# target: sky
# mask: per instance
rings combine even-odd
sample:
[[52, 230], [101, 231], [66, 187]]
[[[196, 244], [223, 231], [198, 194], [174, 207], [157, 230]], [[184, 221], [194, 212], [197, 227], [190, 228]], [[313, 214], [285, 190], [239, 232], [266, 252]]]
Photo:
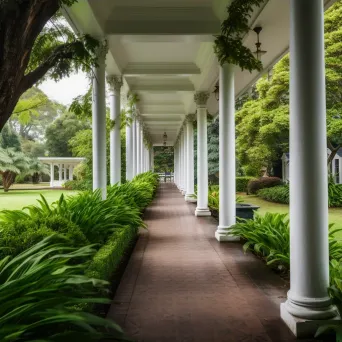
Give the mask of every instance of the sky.
[[89, 81], [86, 76], [86, 74], [80, 72], [79, 74], [74, 74], [68, 78], [65, 78], [58, 82], [52, 80], [48, 80], [42, 83], [39, 87], [50, 99], [57, 101], [67, 106], [71, 104], [72, 100], [76, 97], [80, 95], [84, 95], [89, 88]]

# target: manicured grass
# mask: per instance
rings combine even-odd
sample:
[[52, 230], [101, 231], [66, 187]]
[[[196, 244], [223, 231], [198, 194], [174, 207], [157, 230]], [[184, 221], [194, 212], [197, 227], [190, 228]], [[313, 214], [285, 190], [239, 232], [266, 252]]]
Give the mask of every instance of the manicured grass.
[[37, 202], [37, 199], [40, 199], [40, 194], [42, 194], [47, 200], [50, 203], [57, 201], [60, 197], [63, 192], [65, 196], [69, 196], [78, 193], [74, 191], [62, 190], [13, 190], [6, 193], [0, 190], [0, 211], [5, 209], [10, 210], [19, 210], [26, 206], [38, 203]]
[[[245, 203], [255, 204], [261, 208], [257, 211], [262, 215], [267, 212], [274, 213], [289, 213], [289, 206], [287, 205], [270, 202], [264, 200], [256, 196], [252, 195], [247, 195], [243, 193], [237, 194], [242, 197]], [[334, 224], [334, 228], [342, 228], [342, 208], [329, 208], [329, 222]], [[342, 231], [339, 235], [340, 238], [342, 238]]]

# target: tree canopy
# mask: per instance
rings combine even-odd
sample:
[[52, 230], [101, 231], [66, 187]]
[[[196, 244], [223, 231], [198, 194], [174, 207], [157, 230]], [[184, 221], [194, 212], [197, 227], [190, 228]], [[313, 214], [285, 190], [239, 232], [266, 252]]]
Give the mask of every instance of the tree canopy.
[[[236, 112], [237, 156], [247, 174], [255, 175], [259, 173], [260, 168], [267, 167], [269, 171], [277, 174], [282, 154], [289, 151], [289, 72], [290, 60], [288, 54], [274, 66], [271, 76], [265, 76], [256, 83], [256, 98], [246, 98], [242, 108]], [[342, 143], [342, 119], [341, 115], [342, 85], [342, 54], [340, 53], [342, 45], [342, 1], [338, 1], [325, 14], [326, 75], [327, 107], [327, 127], [328, 145], [333, 152], [330, 158], [331, 160]]]
[[59, 10], [63, 5], [70, 6], [78, 0], [0, 0], [0, 129], [1, 130], [12, 114], [22, 94], [46, 77], [58, 80], [71, 74], [71, 72], [81, 70], [85, 72], [90, 72], [92, 67], [96, 62], [96, 50], [100, 43], [89, 36], [77, 37], [66, 23]]

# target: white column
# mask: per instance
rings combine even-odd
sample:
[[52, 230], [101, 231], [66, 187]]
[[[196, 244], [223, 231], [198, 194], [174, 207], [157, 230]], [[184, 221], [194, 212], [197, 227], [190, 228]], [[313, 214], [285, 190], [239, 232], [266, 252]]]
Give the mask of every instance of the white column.
[[133, 179], [137, 174], [137, 129], [136, 125], [137, 125], [136, 117], [133, 121], [132, 125], [133, 143]]
[[186, 138], [187, 146], [187, 150], [186, 148], [187, 154], [186, 153], [187, 167], [187, 180], [186, 185], [187, 187], [185, 200], [189, 202], [196, 202], [196, 199], [194, 197], [195, 192], [194, 189], [194, 133], [193, 124], [195, 117], [195, 116], [191, 114], [187, 116], [186, 128], [186, 132], [187, 140]]
[[121, 95], [121, 89], [123, 82], [121, 76], [107, 76], [107, 82], [109, 83], [110, 95], [110, 119], [114, 122], [114, 126], [110, 132], [110, 184], [113, 185], [121, 182], [121, 136], [120, 132], [121, 122], [121, 107], [120, 103]]
[[187, 142], [187, 130], [186, 123], [184, 123], [183, 140], [183, 147], [184, 151], [183, 155], [184, 175], [184, 181], [182, 195], [185, 196], [186, 196], [187, 190], [187, 180], [188, 168], [188, 164], [187, 157], [188, 159], [187, 152], [187, 147], [188, 149]]
[[174, 184], [178, 185], [177, 184], [177, 142], [174, 146]]
[[324, 43], [324, 13], [323, 0], [291, 0], [290, 33], [290, 173], [290, 220], [291, 224], [290, 237], [290, 289], [286, 303], [281, 305], [281, 316], [297, 337], [313, 337], [319, 324], [330, 325], [326, 320], [337, 317], [337, 311], [332, 305], [328, 295], [329, 277], [328, 215], [327, 162], [325, 80]]
[[62, 165], [64, 166], [63, 171], [64, 169], [64, 172], [63, 179], [65, 183], [68, 179], [67, 178], [67, 165], [66, 164]]
[[59, 183], [62, 182], [62, 164], [60, 164], [58, 165], [59, 179]]
[[151, 155], [151, 169], [153, 173], [154, 171], [154, 147], [152, 144]]
[[136, 121], [136, 173], [137, 175], [141, 173], [140, 159], [141, 149], [141, 138], [140, 123], [138, 119]]
[[144, 173], [144, 146], [143, 135], [144, 137], [143, 132], [143, 127], [141, 123], [141, 133], [140, 140], [141, 138], [140, 143], [140, 161], [139, 159], [140, 167], [140, 173]]
[[183, 190], [184, 184], [184, 170], [183, 165], [184, 161], [183, 154], [184, 153], [183, 146], [183, 128], [182, 128], [180, 133], [179, 142], [180, 146], [179, 161], [179, 172], [180, 176], [179, 181], [179, 189], [182, 193]]
[[[126, 180], [130, 181], [131, 180], [133, 179], [133, 140], [132, 125], [130, 122], [126, 127]], [[126, 114], [129, 115], [131, 114]]]
[[54, 187], [54, 164], [53, 162], [50, 166], [50, 186], [51, 188]]
[[71, 164], [69, 167], [69, 180], [72, 181], [73, 179], [73, 168], [74, 168]]
[[207, 108], [206, 104], [209, 97], [209, 92], [197, 92], [194, 97], [197, 107], [197, 207], [195, 213], [196, 216], [210, 216], [211, 213], [208, 207], [208, 158], [207, 135]]
[[105, 64], [105, 60], [107, 52], [107, 48], [103, 45], [98, 52], [98, 57], [97, 66], [94, 70], [93, 85], [93, 100], [92, 121], [93, 143], [93, 190], [101, 189], [102, 195], [102, 199], [106, 199], [107, 195], [106, 187], [107, 185], [106, 149], [106, 105], [105, 101], [106, 95]]
[[235, 100], [234, 77], [234, 65], [224, 64], [220, 69], [220, 83], [219, 88], [220, 92], [219, 101], [219, 163], [219, 224], [215, 236], [218, 241], [235, 241], [239, 239], [228, 235], [230, 227], [236, 223], [236, 179], [235, 134]]

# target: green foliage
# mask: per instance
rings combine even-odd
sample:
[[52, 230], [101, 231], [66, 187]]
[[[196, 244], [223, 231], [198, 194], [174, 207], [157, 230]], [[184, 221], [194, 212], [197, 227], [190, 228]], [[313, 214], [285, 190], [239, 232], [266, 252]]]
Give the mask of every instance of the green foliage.
[[269, 188], [283, 184], [281, 179], [277, 177], [263, 177], [254, 180], [250, 180], [248, 183], [247, 189], [249, 194], [256, 194], [260, 189]]
[[236, 191], [239, 192], [247, 192], [247, 188], [249, 181], [254, 180], [256, 179], [253, 177], [248, 176], [244, 176], [242, 177], [236, 177]]
[[8, 125], [6, 125], [2, 130], [0, 134], [0, 147], [4, 149], [11, 148], [12, 148], [17, 151], [21, 151], [21, 147], [19, 137], [17, 133]]
[[86, 269], [86, 264], [80, 264], [76, 262], [82, 258], [89, 258], [95, 253], [91, 247], [84, 247], [80, 249], [73, 249], [58, 241], [54, 235], [45, 239], [12, 259], [8, 257], [0, 260], [0, 296], [2, 304], [0, 310], [0, 341], [74, 341], [80, 338], [85, 341], [123, 339], [123, 334], [119, 327], [110, 321], [85, 312], [75, 311], [74, 306], [79, 304], [90, 303], [103, 303], [108, 301], [102, 298], [97, 298], [97, 293], [93, 288], [102, 288], [108, 284], [106, 282], [86, 277], [81, 273]]
[[[290, 192], [289, 185], [281, 185], [273, 187], [262, 189], [257, 192], [258, 196], [267, 201], [285, 204], [290, 204]], [[328, 203], [329, 207], [342, 207], [342, 184], [335, 184], [332, 179], [328, 184]]]
[[328, 185], [328, 201], [329, 207], [342, 207], [342, 184], [336, 184], [332, 181], [330, 181]]
[[266, 1], [262, 0], [233, 0], [227, 8], [227, 19], [224, 20], [221, 25], [221, 34], [215, 36], [215, 41], [214, 50], [221, 65], [225, 63], [237, 65], [243, 70], [247, 70], [251, 72], [254, 70], [262, 71], [262, 65], [260, 61], [256, 59], [250, 49], [243, 45], [243, 39], [250, 29], [249, 24], [250, 18], [256, 7], [259, 7]]
[[125, 227], [127, 228], [117, 229], [109, 239], [105, 245], [96, 253], [92, 261], [86, 271], [85, 274], [91, 278], [102, 279], [109, 281], [112, 279], [113, 271], [118, 268], [124, 254], [127, 250], [134, 240], [137, 234], [137, 227]]
[[267, 212], [265, 216], [261, 216], [255, 212], [254, 220], [243, 220], [230, 229], [230, 234], [241, 237], [245, 240], [247, 240], [243, 247], [244, 251], [252, 249], [266, 260], [268, 264], [276, 263], [289, 269], [290, 260], [289, 241], [290, 237], [289, 230], [289, 222], [287, 214], [271, 214]]
[[[254, 220], [243, 220], [231, 228], [230, 234], [234, 236], [238, 236], [242, 238], [246, 241], [243, 247], [244, 251], [251, 250], [255, 253], [260, 256], [270, 265], [276, 266], [281, 269], [288, 271], [290, 266], [290, 223], [287, 214], [276, 214], [266, 213], [264, 217], [256, 213]], [[341, 279], [342, 271], [342, 242], [336, 238], [336, 234], [341, 232], [342, 229], [334, 229], [331, 224], [329, 227], [329, 256], [331, 261], [330, 266], [330, 284], [329, 293], [335, 303], [341, 308], [342, 302], [342, 283]]]
[[9, 121], [9, 125], [19, 134], [21, 138], [31, 141], [36, 140], [41, 140], [45, 133], [46, 128], [55, 120], [59, 113], [65, 111], [65, 107], [52, 101], [37, 87], [33, 87], [22, 95], [13, 112]]
[[49, 155], [55, 157], [72, 157], [72, 152], [69, 146], [69, 141], [76, 136], [78, 132], [86, 130], [90, 127], [89, 123], [82, 121], [73, 114], [69, 113], [65, 113], [59, 118], [54, 121], [46, 130], [46, 147], [49, 152]]
[[68, 190], [75, 190], [84, 191], [91, 190], [92, 188], [92, 181], [88, 179], [80, 179], [82, 180], [78, 180], [68, 181], [64, 183], [64, 188], [66, 188]]
[[172, 147], [156, 146], [158, 147], [154, 147], [154, 171], [157, 172], [172, 172], [174, 169], [174, 151]]
[[257, 195], [263, 199], [267, 201], [278, 203], [289, 204], [290, 202], [290, 196], [289, 185], [279, 185], [281, 186], [277, 186], [270, 188], [265, 188], [258, 191]]
[[[282, 154], [289, 151], [289, 56], [285, 55], [275, 66], [270, 77], [264, 77], [256, 83], [257, 97], [253, 99], [250, 98], [236, 114], [237, 156], [247, 173], [258, 176], [260, 169], [266, 167], [269, 174], [280, 176], [280, 172], [275, 172], [279, 165]], [[339, 52], [341, 48], [342, 32], [342, 1], [338, 0], [325, 13], [325, 44], [327, 115], [327, 131], [329, 148], [337, 149], [342, 146], [342, 118], [341, 114], [342, 92], [342, 56]]]
[[212, 123], [208, 125], [208, 173], [210, 181], [210, 183], [217, 183], [218, 181], [219, 169], [219, 120], [217, 119], [212, 122]]

